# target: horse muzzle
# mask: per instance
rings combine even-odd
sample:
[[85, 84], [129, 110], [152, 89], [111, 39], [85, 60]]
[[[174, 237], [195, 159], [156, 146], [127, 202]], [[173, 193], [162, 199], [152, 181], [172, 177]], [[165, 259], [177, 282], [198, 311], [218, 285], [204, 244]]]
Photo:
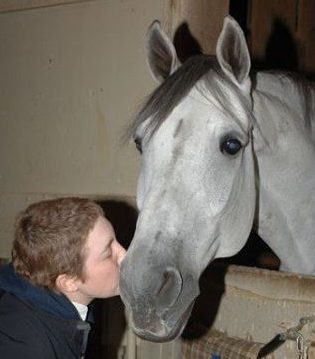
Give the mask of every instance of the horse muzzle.
[[163, 319], [157, 315], [152, 315], [147, 319], [150, 319], [144, 322], [140, 320], [141, 316], [137, 316], [137, 313], [131, 312], [129, 319], [129, 324], [136, 335], [146, 340], [154, 342], [167, 342], [176, 339], [182, 332], [190, 316], [193, 307], [194, 301], [193, 301], [184, 312], [178, 319], [177, 321], [172, 318], [167, 318]]
[[181, 273], [175, 267], [167, 266], [163, 268], [151, 268], [150, 273], [154, 273], [153, 277], [148, 279], [142, 276], [142, 280], [133, 277], [128, 275], [128, 267], [122, 266], [121, 270], [120, 285], [120, 289], [121, 297], [129, 313], [129, 324], [137, 335], [147, 340], [158, 342], [169, 341], [179, 336], [184, 328], [191, 313], [194, 301], [199, 293], [199, 288], [195, 291], [187, 290], [187, 283], [182, 277]]

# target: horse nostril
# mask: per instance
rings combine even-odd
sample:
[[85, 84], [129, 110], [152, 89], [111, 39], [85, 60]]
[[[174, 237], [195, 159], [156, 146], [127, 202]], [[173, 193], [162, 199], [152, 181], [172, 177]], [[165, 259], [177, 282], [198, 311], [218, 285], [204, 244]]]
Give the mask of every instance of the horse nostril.
[[171, 289], [172, 281], [172, 276], [170, 272], [168, 271], [167, 271], [163, 273], [163, 280], [161, 285], [156, 294], [158, 296], [164, 292], [166, 292]]
[[180, 274], [178, 270], [172, 267], [168, 267], [163, 274], [162, 281], [155, 294], [155, 300], [158, 308], [162, 310], [166, 309], [172, 306], [176, 301], [181, 291], [182, 285], [182, 279]]

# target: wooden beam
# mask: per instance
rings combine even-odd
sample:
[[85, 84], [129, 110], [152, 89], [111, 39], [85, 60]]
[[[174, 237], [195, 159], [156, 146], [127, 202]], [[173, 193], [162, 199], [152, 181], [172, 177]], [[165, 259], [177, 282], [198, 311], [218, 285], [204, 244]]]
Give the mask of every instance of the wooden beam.
[[90, 2], [94, 0], [0, 0], [0, 13], [2, 12], [6, 12], [19, 11], [32, 9], [37, 8], [41, 8], [51, 6], [70, 4], [84, 2]]
[[[229, 13], [229, 6], [230, 0], [173, 0], [169, 1], [166, 1], [167, 13], [165, 24], [165, 28], [169, 35], [177, 37], [179, 48], [176, 49], [186, 51], [186, 47], [192, 45], [192, 40], [196, 40], [202, 51], [207, 54], [214, 54], [218, 37], [222, 28], [224, 16]], [[188, 32], [193, 38], [188, 39]]]

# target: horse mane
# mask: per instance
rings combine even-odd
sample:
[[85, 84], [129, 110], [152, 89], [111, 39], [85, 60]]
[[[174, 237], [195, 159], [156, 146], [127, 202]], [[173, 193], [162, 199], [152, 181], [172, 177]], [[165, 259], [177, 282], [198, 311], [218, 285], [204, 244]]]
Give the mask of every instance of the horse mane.
[[300, 74], [294, 73], [287, 73], [283, 76], [287, 76], [294, 84], [297, 90], [301, 95], [302, 109], [304, 113], [305, 124], [306, 128], [312, 128], [312, 122], [314, 114], [315, 88], [315, 84], [304, 76]]
[[138, 114], [136, 116], [128, 131], [127, 137], [135, 137], [135, 133], [139, 125], [149, 118], [152, 118], [145, 129], [145, 132], [150, 132], [150, 136], [155, 132], [171, 112], [189, 92], [197, 82], [202, 77], [211, 69], [220, 70], [215, 56], [211, 56], [202, 54], [190, 58], [171, 75], [155, 89], [145, 102]]
[[[301, 110], [302, 116], [305, 122], [304, 124], [306, 128], [312, 128], [312, 123], [315, 110], [315, 84], [302, 74], [293, 72], [286, 71], [272, 70], [266, 71], [260, 71], [255, 74], [264, 75], [264, 74], [273, 76], [274, 81], [278, 82], [280, 87], [286, 89], [287, 94], [290, 99], [295, 96], [299, 96], [299, 103], [301, 103]], [[278, 96], [279, 94], [276, 89], [275, 95]], [[268, 89], [269, 92], [272, 89]]]

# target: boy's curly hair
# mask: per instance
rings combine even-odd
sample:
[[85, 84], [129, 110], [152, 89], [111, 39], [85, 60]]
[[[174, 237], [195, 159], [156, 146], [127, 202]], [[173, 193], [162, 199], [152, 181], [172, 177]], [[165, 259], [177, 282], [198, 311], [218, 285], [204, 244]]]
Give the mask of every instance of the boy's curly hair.
[[88, 234], [93, 228], [98, 218], [104, 215], [102, 208], [90, 199], [71, 197], [43, 201], [32, 204], [25, 211], [21, 212], [17, 218], [15, 226], [15, 233], [12, 254], [12, 261], [16, 272], [27, 278], [31, 282], [36, 285], [42, 286], [56, 291], [55, 283], [59, 274], [66, 274], [84, 280], [84, 264], [85, 258], [84, 247]]

